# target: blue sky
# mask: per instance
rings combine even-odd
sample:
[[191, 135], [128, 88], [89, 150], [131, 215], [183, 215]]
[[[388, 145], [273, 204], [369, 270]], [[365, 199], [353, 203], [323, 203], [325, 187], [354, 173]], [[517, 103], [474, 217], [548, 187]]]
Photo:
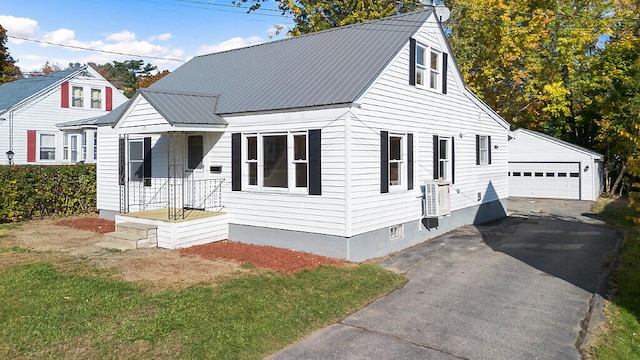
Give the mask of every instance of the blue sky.
[[[292, 27], [292, 19], [277, 11], [268, 11], [267, 6], [275, 10], [275, 0], [256, 13], [247, 14], [246, 10], [233, 7], [230, 0], [67, 0], [63, 1], [23, 0], [1, 0], [0, 5], [0, 23], [7, 31], [9, 38], [6, 45], [23, 72], [38, 70], [47, 62], [65, 67], [71, 62], [85, 63], [92, 62], [101, 64], [116, 60], [141, 59], [158, 66], [159, 70], [173, 70], [183, 63], [166, 59], [188, 60], [195, 56], [285, 38], [286, 29]], [[120, 55], [75, 49], [16, 39], [10, 36], [64, 45], [123, 53], [132, 55]], [[284, 26], [285, 30], [278, 35], [274, 35], [275, 25]]]

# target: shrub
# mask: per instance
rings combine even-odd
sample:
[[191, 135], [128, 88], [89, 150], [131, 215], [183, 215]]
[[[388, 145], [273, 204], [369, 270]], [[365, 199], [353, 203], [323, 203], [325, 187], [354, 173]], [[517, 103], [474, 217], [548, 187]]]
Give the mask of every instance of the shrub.
[[37, 166], [33, 165], [13, 166], [0, 166], [0, 223], [22, 221], [54, 215], [67, 215], [96, 212], [96, 165], [82, 164], [75, 165], [57, 165]]

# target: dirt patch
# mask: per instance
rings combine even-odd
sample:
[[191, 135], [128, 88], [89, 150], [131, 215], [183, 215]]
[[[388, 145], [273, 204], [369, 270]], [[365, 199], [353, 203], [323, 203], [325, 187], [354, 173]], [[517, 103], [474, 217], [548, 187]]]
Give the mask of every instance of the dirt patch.
[[289, 274], [306, 269], [314, 269], [323, 264], [340, 264], [344, 261], [295, 251], [267, 246], [259, 246], [243, 244], [227, 241], [195, 246], [177, 251], [157, 248], [122, 251], [116, 251], [100, 248], [95, 244], [103, 241], [105, 233], [114, 230], [114, 222], [92, 216], [61, 219], [48, 219], [32, 221], [6, 231], [7, 237], [0, 238], [0, 246], [5, 248], [16, 247], [30, 250], [32, 252], [8, 252], [0, 254], [1, 264], [0, 269], [13, 264], [41, 259], [58, 259], [65, 256], [72, 255], [97, 267], [109, 270], [111, 276], [130, 281], [142, 282], [155, 289], [163, 289], [189, 286], [195, 284], [214, 284], [243, 274], [253, 267], [282, 272]]

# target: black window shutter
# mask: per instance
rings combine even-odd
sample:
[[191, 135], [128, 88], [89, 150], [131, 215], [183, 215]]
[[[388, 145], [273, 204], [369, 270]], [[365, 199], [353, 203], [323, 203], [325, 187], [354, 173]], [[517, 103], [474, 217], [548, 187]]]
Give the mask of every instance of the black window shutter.
[[412, 190], [414, 186], [414, 170], [413, 165], [414, 167], [413, 160], [413, 134], [408, 134], [407, 137], [407, 178], [408, 176], [407, 183], [407, 189]]
[[447, 75], [448, 59], [448, 55], [447, 53], [443, 53], [443, 57], [442, 76], [442, 92], [443, 94], [447, 94]]
[[380, 179], [381, 183], [381, 193], [389, 193], [389, 167], [388, 142], [388, 138], [389, 136], [387, 131], [381, 131], [380, 142], [381, 151], [380, 155], [381, 175]]
[[152, 156], [151, 137], [145, 137], [143, 141], [143, 170], [144, 186], [151, 186]]
[[416, 65], [416, 40], [412, 38], [410, 38], [410, 43], [409, 64], [409, 85], [415, 86], [416, 74], [415, 75]]
[[488, 149], [488, 164], [490, 164], [492, 163], [491, 156], [492, 147], [491, 142], [491, 136], [489, 136], [487, 137]]
[[478, 135], [476, 135], [476, 165], [480, 165], [480, 136]]
[[241, 191], [242, 187], [242, 178], [241, 174], [242, 160], [242, 138], [240, 133], [232, 133], [231, 153], [232, 151], [231, 158], [232, 163], [231, 165], [232, 191]]
[[439, 179], [439, 139], [437, 135], [434, 135], [433, 138], [433, 179]]
[[452, 137], [451, 140], [451, 184], [454, 184], [455, 182], [455, 148], [454, 137]]
[[126, 145], [126, 140], [124, 137], [120, 137], [119, 140], [119, 163], [118, 167], [119, 175], [119, 185], [125, 185], [126, 181], [126, 155], [125, 151]]
[[308, 130], [308, 137], [309, 155], [308, 164], [309, 168], [308, 172], [309, 180], [309, 186], [308, 191], [309, 195], [322, 195], [321, 168], [321, 129]]

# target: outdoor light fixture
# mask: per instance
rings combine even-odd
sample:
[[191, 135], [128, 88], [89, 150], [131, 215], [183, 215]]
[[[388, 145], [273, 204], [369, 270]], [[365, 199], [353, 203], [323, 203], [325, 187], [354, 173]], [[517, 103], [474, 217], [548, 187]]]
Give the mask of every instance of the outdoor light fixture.
[[589, 166], [587, 164], [584, 169], [584, 172], [587, 172], [589, 170]]
[[6, 152], [6, 155], [9, 162], [9, 165], [13, 165], [14, 152], [11, 150], [10, 150]]

